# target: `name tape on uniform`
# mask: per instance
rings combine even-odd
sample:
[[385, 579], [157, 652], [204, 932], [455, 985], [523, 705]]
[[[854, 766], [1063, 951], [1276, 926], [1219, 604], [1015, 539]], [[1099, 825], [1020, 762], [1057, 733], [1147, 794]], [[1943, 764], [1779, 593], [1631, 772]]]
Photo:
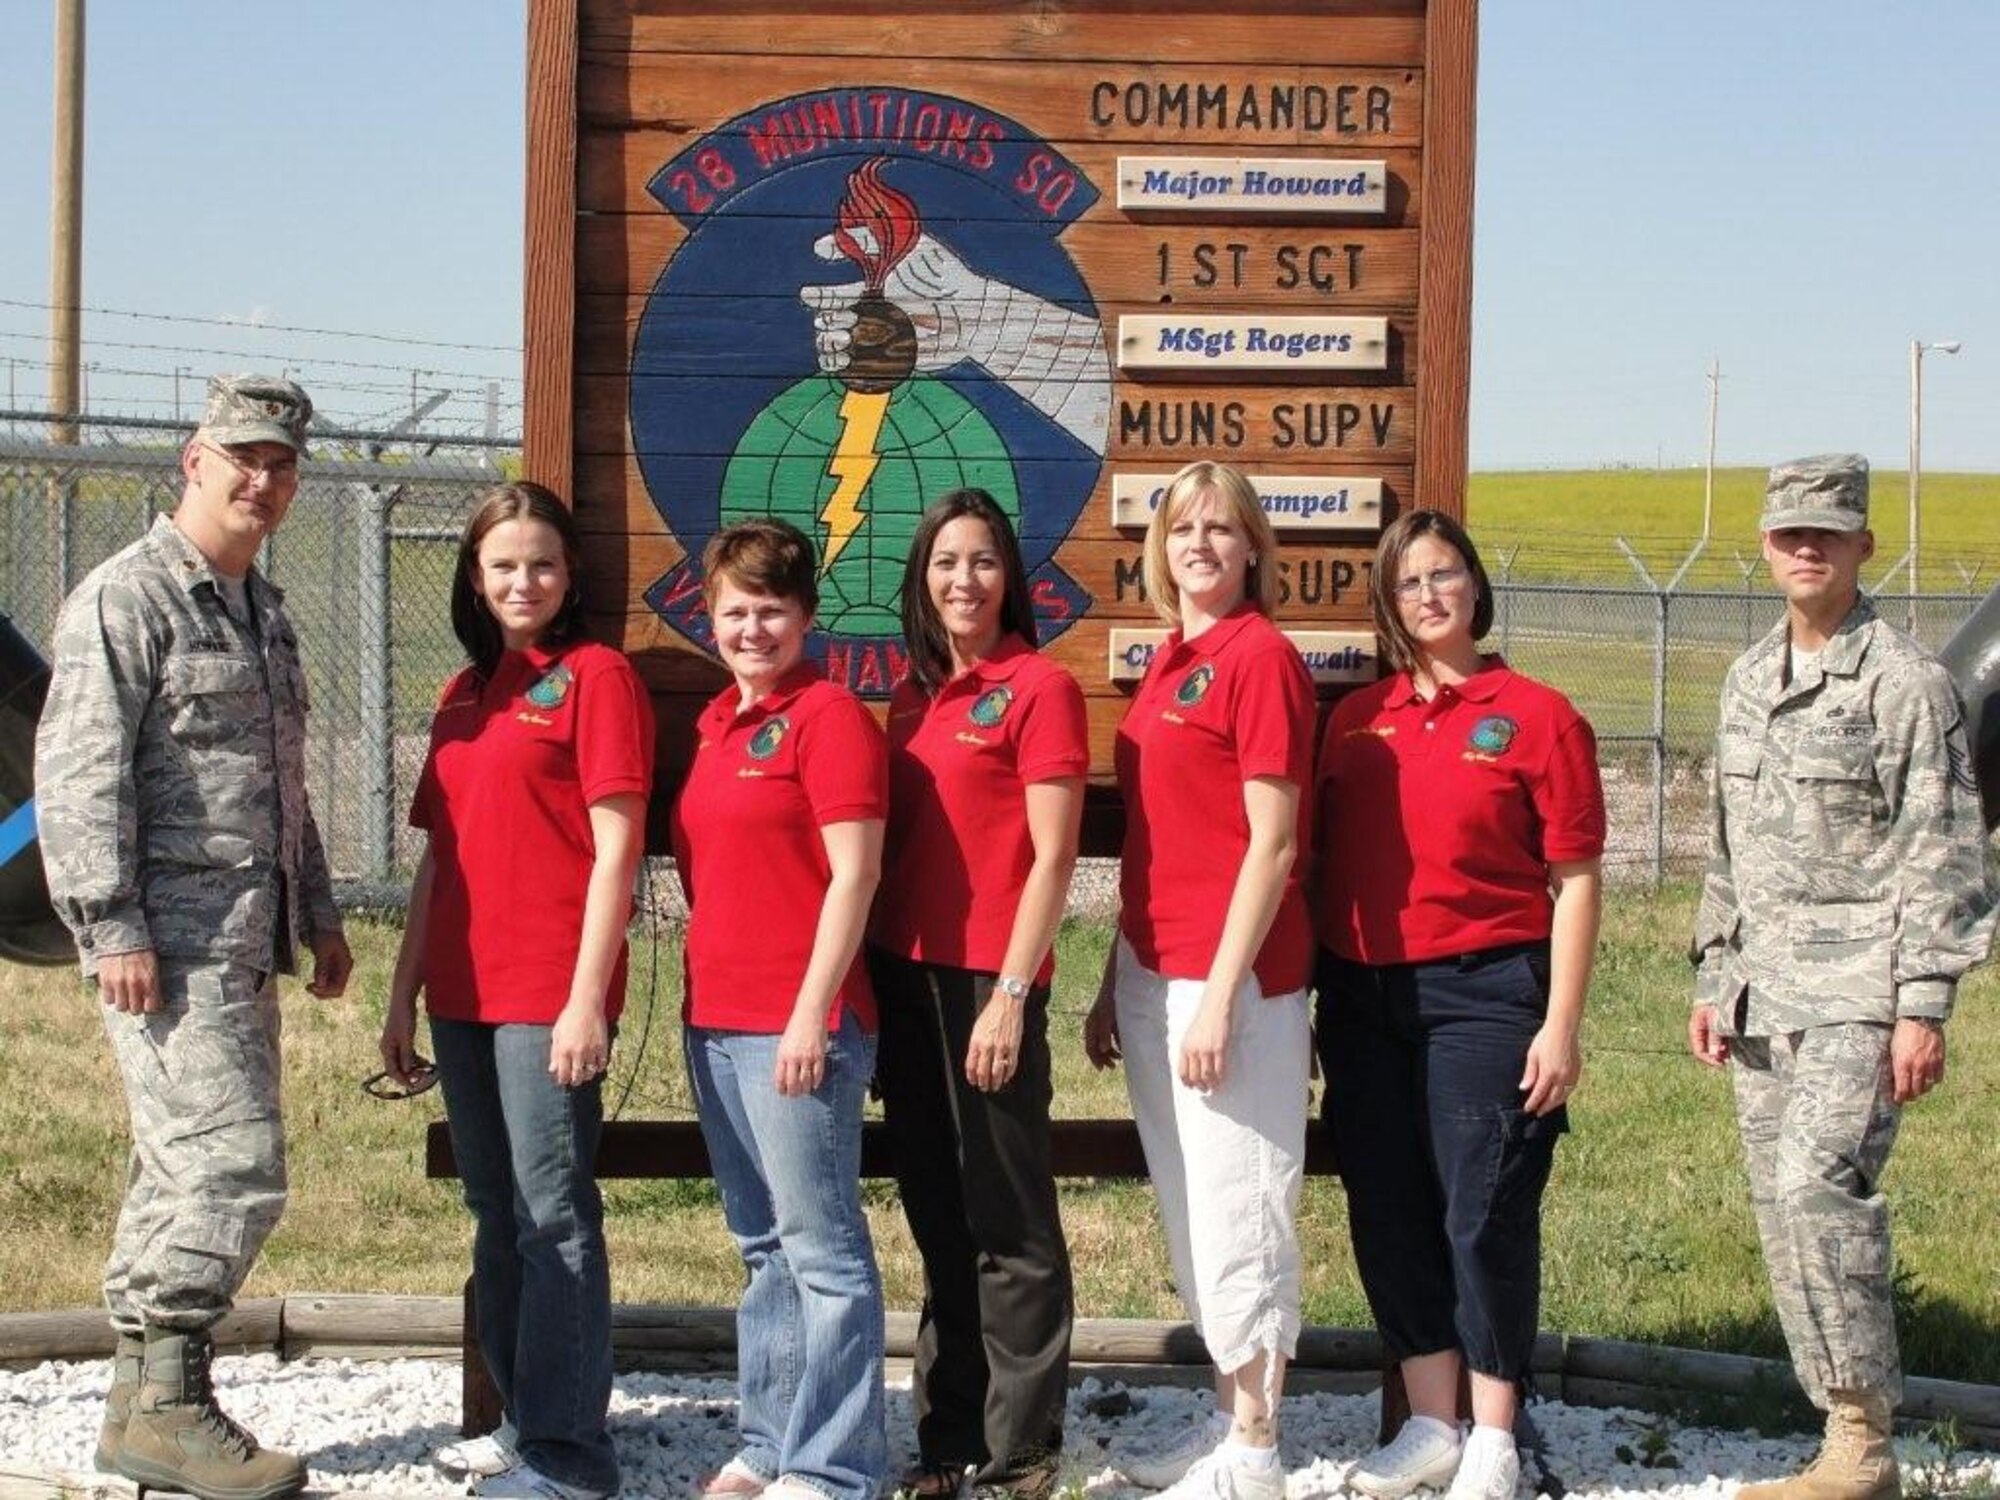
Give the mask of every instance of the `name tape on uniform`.
[[[1290, 474], [1248, 475], [1250, 483], [1274, 529], [1280, 532], [1374, 531], [1380, 527], [1383, 483], [1380, 478]], [[1115, 528], [1145, 528], [1174, 475], [1159, 473], [1121, 473], [1113, 476], [1110, 500], [1110, 519]]]
[[[1284, 634], [1297, 649], [1316, 683], [1333, 684], [1365, 683], [1375, 681], [1377, 644], [1373, 631], [1336, 631], [1284, 630]], [[1109, 631], [1108, 677], [1111, 682], [1139, 681], [1168, 632], [1160, 628], [1114, 628]]]
[[1384, 214], [1387, 209], [1387, 164], [1381, 160], [1120, 156], [1118, 164], [1118, 207], [1122, 210], [1199, 213], [1221, 210], [1244, 213], [1323, 214], [1327, 215]]
[[1388, 362], [1388, 320], [1384, 317], [1124, 314], [1119, 317], [1118, 363], [1125, 370], [1223, 369], [1228, 370], [1385, 370]]

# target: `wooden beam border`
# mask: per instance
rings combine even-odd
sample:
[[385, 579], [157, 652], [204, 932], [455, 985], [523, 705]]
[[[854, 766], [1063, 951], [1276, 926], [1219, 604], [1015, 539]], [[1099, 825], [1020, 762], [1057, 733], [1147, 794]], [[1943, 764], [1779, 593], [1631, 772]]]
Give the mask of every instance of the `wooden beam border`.
[[549, 487], [571, 505], [573, 471], [577, 181], [579, 0], [531, 0], [528, 4], [524, 288], [524, 477]]
[[1469, 408], [1478, 0], [1431, 0], [1427, 15], [1425, 110], [1422, 169], [1425, 214], [1420, 263], [1419, 369], [1423, 371], [1418, 404], [1418, 463], [1414, 486], [1414, 504], [1464, 517], [1469, 456]]

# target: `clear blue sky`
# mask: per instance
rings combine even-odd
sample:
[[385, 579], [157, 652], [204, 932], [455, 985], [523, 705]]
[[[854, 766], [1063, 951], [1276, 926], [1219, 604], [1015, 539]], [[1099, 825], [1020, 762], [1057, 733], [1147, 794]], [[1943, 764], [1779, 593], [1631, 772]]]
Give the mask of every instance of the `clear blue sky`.
[[[2000, 3], [1940, 0], [1890, 8], [1857, 0], [1677, 0], [1672, 4], [1486, 0], [1482, 16], [1471, 455], [1476, 468], [1699, 462], [1705, 439], [1708, 360], [1722, 363], [1720, 457], [1736, 464], [1843, 446], [1900, 469], [1907, 451], [1909, 340], [1963, 339], [1963, 353], [1925, 359], [1925, 466], [2000, 471], [2000, 112], [1990, 74], [2000, 50]], [[88, 306], [479, 345], [520, 343], [523, 19], [520, 0], [336, 0], [251, 11], [215, 0], [90, 0], [84, 302]], [[94, 406], [161, 414], [172, 407], [170, 376], [111, 373], [291, 363], [340, 420], [382, 419], [406, 408], [411, 378], [459, 393], [449, 411], [476, 428], [489, 375], [519, 403], [519, 354], [91, 314], [85, 319]], [[41, 404], [46, 313], [48, 281], [52, 0], [0, 0], [0, 373], [25, 405]]]

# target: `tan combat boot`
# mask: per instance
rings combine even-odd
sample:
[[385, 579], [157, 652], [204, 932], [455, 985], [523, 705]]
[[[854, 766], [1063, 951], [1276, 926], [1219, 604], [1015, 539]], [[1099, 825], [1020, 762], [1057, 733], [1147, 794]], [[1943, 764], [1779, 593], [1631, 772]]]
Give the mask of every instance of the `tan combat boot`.
[[1892, 1413], [1887, 1397], [1875, 1393], [1830, 1392], [1825, 1434], [1819, 1454], [1802, 1474], [1784, 1481], [1747, 1486], [1738, 1491], [1738, 1500], [1901, 1500], [1900, 1476], [1892, 1445]]
[[113, 1381], [107, 1394], [105, 1414], [93, 1458], [95, 1468], [101, 1472], [115, 1472], [132, 1404], [142, 1380], [144, 1345], [143, 1338], [121, 1332], [117, 1337], [113, 1366]]
[[307, 1477], [304, 1463], [293, 1455], [261, 1448], [253, 1437], [228, 1418], [216, 1404], [209, 1373], [213, 1349], [207, 1333], [185, 1334], [148, 1328], [145, 1336], [143, 1381], [134, 1399], [116, 1470], [138, 1483], [141, 1500], [149, 1488], [182, 1492], [203, 1500], [283, 1500], [302, 1491]]

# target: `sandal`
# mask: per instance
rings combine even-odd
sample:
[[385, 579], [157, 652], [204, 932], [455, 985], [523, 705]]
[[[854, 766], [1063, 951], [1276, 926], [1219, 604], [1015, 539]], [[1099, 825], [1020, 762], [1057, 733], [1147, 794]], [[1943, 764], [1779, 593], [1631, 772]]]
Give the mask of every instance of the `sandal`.
[[704, 1483], [699, 1493], [700, 1500], [756, 1500], [773, 1482], [753, 1470], [739, 1458], [732, 1457], [719, 1471]]
[[966, 1465], [920, 1459], [904, 1472], [897, 1484], [896, 1493], [911, 1500], [955, 1500], [963, 1487], [968, 1470]]

